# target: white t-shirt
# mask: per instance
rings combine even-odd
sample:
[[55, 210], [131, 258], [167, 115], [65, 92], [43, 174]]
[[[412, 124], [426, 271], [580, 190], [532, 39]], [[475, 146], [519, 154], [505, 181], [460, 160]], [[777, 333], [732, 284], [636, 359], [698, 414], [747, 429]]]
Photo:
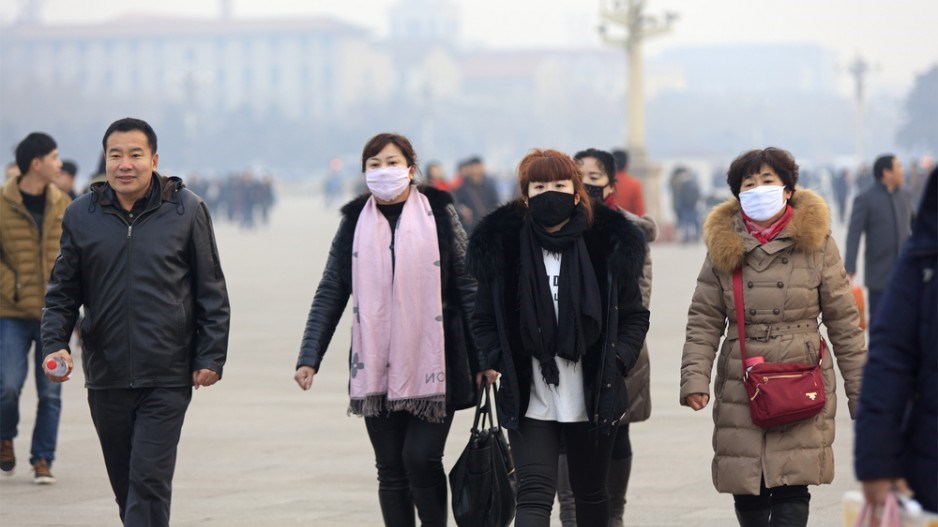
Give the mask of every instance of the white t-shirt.
[[[584, 395], [582, 366], [581, 362], [573, 363], [560, 357], [554, 357], [559, 371], [559, 386], [551, 386], [544, 382], [539, 361], [532, 357], [532, 366], [533, 370], [530, 399], [525, 417], [536, 420], [564, 422], [584, 422], [588, 421]], [[543, 251], [545, 268], [553, 298], [555, 318], [559, 312], [558, 292], [562, 254]]]

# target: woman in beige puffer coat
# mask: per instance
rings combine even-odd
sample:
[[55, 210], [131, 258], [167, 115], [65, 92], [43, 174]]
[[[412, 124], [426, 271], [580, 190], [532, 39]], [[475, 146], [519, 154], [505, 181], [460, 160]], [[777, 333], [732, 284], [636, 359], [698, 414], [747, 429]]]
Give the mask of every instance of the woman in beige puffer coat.
[[[701, 270], [689, 312], [681, 372], [680, 402], [698, 411], [707, 405], [713, 361], [717, 360], [717, 377], [714, 388], [713, 481], [718, 492], [734, 494], [737, 517], [741, 526], [806, 526], [809, 507], [807, 486], [832, 482], [834, 473], [833, 444], [836, 403], [832, 350], [842, 374], [850, 412], [854, 416], [866, 354], [865, 339], [859, 327], [859, 315], [839, 253], [829, 229], [830, 215], [825, 201], [810, 190], [795, 189], [799, 169], [788, 151], [770, 148], [747, 152], [732, 162], [727, 180], [736, 199], [731, 199], [713, 209], [703, 226], [708, 253]], [[767, 430], [752, 424], [743, 377], [733, 291], [733, 271], [742, 266], [747, 357], [762, 356], [766, 362], [818, 362], [821, 339], [817, 320], [821, 317], [831, 342], [822, 364], [827, 404], [814, 418]]]

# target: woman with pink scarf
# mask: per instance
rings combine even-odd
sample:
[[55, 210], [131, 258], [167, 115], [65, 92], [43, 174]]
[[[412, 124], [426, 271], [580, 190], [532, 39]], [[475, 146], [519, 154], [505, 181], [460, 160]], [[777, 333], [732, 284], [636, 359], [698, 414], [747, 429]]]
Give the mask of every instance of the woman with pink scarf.
[[365, 144], [361, 165], [370, 193], [359, 197], [342, 207], [343, 218], [329, 252], [327, 263], [313, 300], [294, 378], [302, 390], [309, 390], [350, 296], [353, 303], [352, 344], [350, 352], [349, 413], [363, 417], [375, 454], [379, 485], [379, 500], [385, 525], [415, 526], [414, 507], [423, 526], [444, 526], [447, 520], [447, 482], [441, 459], [454, 411], [474, 406], [473, 374], [480, 369], [468, 327], [475, 298], [475, 283], [465, 272], [464, 258], [467, 239], [449, 194], [431, 187], [414, 187], [417, 157], [407, 137], [383, 132]]

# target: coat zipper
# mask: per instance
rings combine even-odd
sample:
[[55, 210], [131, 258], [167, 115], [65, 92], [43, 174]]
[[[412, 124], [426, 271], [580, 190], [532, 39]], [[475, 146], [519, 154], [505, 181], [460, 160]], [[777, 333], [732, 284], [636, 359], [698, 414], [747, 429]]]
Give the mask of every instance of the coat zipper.
[[[119, 212], [106, 208], [102, 208], [102, 212], [106, 214], [113, 215], [127, 226], [126, 249], [127, 247], [127, 267], [126, 292], [131, 291], [131, 253], [132, 225]], [[126, 303], [125, 312], [128, 313], [127, 322], [127, 335], [128, 341], [127, 343], [130, 354], [130, 378], [129, 387], [134, 388], [135, 371], [135, 367], [132, 332], [132, 316], [129, 317], [131, 300], [128, 294], [126, 297]]]
[[[613, 286], [613, 276], [611, 271], [607, 271], [607, 284], [608, 296], [606, 305], [610, 307], [607, 314], [607, 324], [601, 356], [601, 360], [595, 386], [595, 391], [593, 407], [594, 420], [595, 426], [601, 426], [599, 408], [601, 391], [603, 386], [603, 379], [607, 358], [607, 353], [610, 346], [608, 336], [610, 331], [612, 312], [617, 310], [611, 309], [612, 304], [612, 296], [615, 289]], [[616, 356], [613, 360], [618, 360]], [[617, 329], [619, 324], [616, 324]]]
[[[127, 292], [131, 291], [132, 279], [132, 250], [133, 252], [132, 239], [133, 227], [140, 218], [159, 207], [147, 209], [140, 213], [132, 222], [128, 222], [120, 212], [102, 208], [103, 212], [116, 216], [127, 226], [127, 236], [126, 240], [127, 248]], [[135, 371], [135, 353], [133, 343], [133, 317], [128, 315], [127, 322], [128, 346], [130, 353], [130, 380], [129, 387], [134, 389]], [[129, 315], [130, 309], [131, 299], [128, 294], [126, 311]], [[159, 202], [162, 203], [162, 198]]]

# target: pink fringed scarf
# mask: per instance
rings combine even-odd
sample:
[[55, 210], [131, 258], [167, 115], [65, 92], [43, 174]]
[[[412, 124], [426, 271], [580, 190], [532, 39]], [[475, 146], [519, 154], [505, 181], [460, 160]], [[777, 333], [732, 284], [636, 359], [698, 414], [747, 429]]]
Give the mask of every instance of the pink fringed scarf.
[[[435, 220], [428, 199], [412, 187], [399, 219], [393, 240], [389, 223], [377, 207], [374, 197], [368, 199], [357, 222], [353, 244], [352, 273], [353, 322], [352, 327], [352, 356], [350, 364], [350, 413], [366, 416], [377, 416], [386, 408], [391, 411], [402, 410], [429, 421], [440, 422], [445, 416], [446, 381], [442, 308], [440, 256]], [[392, 269], [392, 242], [395, 262]]]

